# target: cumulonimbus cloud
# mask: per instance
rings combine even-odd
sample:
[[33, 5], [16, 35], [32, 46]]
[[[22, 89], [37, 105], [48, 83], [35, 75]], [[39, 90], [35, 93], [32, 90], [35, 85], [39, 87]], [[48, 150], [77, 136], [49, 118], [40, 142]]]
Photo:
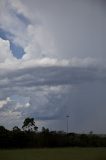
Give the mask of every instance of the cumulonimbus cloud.
[[[48, 28], [48, 25], [45, 25], [45, 21], [37, 10], [33, 13], [31, 9], [32, 4], [36, 2], [31, 0], [31, 6], [25, 5], [24, 4], [28, 4], [29, 2], [18, 0], [19, 1], [9, 0], [0, 0], [0, 26], [2, 30], [5, 34], [5, 39], [0, 38], [0, 120], [3, 124], [7, 124], [7, 119], [9, 122], [8, 127], [14, 125], [14, 123], [20, 124], [26, 116], [31, 116], [40, 120], [53, 120], [66, 116], [67, 112], [71, 111], [75, 111], [75, 117], [77, 117], [75, 123], [77, 127], [82, 125], [82, 129], [83, 127], [82, 123], [86, 122], [85, 127], [88, 122], [92, 126], [89, 115], [94, 123], [94, 127], [98, 118], [98, 114], [103, 112], [98, 112], [102, 109], [99, 109], [99, 99], [100, 97], [101, 106], [104, 112], [105, 103], [103, 85], [105, 89], [106, 81], [106, 70], [105, 61], [87, 56], [84, 58], [80, 58], [78, 51], [78, 57], [71, 57], [74, 53], [73, 54], [70, 46], [70, 53], [65, 53], [68, 51], [66, 47], [70, 43], [81, 44], [85, 48], [83, 42], [83, 38], [80, 32], [78, 32], [80, 36], [79, 35], [78, 41], [74, 36], [71, 42], [69, 41], [65, 42], [66, 37], [70, 39], [70, 38], [66, 36], [66, 29], [58, 38], [62, 37], [64, 39], [55, 45], [56, 40], [53, 35]], [[16, 58], [10, 47], [11, 42], [17, 46], [21, 46], [24, 51], [23, 56], [19, 59]], [[59, 48], [65, 48], [67, 51], [61, 53], [58, 49], [58, 45], [62, 42]], [[96, 90], [98, 91], [100, 86], [100, 92], [102, 95], [97, 96]], [[64, 58], [66, 54], [70, 54], [70, 57], [71, 58]], [[96, 108], [96, 120], [94, 119]], [[64, 41], [66, 45], [62, 46], [62, 45]], [[73, 46], [76, 48], [81, 48], [78, 46]], [[80, 38], [82, 38], [82, 42], [81, 43]], [[78, 123], [80, 118], [80, 124]], [[75, 31], [78, 29], [76, 27]], [[84, 49], [82, 47], [81, 51]], [[86, 110], [88, 111], [86, 115]], [[95, 107], [93, 108], [94, 103]], [[33, 9], [35, 10], [35, 6]], [[86, 117], [84, 120], [84, 116]]]

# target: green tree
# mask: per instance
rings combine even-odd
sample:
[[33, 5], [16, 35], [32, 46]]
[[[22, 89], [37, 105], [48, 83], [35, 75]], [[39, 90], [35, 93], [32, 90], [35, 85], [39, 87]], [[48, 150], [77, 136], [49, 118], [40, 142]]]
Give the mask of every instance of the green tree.
[[23, 130], [32, 131], [37, 131], [38, 129], [38, 128], [35, 124], [34, 118], [30, 118], [28, 117], [24, 120], [22, 128]]
[[20, 132], [21, 130], [18, 126], [14, 126], [13, 129], [14, 132]]
[[49, 129], [48, 128], [42, 127], [42, 133], [46, 133], [44, 134], [49, 133]]
[[0, 126], [0, 134], [8, 133], [7, 132], [7, 128], [6, 130], [4, 126]]

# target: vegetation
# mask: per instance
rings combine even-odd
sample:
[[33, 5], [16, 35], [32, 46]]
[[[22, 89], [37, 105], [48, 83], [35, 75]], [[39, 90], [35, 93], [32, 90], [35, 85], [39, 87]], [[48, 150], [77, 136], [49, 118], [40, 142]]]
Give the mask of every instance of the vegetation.
[[24, 149], [18, 150], [20, 149], [14, 150], [1, 150], [0, 153], [0, 159], [3, 160], [106, 160], [106, 148], [56, 148], [50, 149], [45, 148], [47, 149]]
[[0, 148], [2, 149], [7, 148], [5, 149], [12, 148], [35, 148], [56, 147], [77, 147], [75, 146], [82, 147], [106, 147], [106, 136], [96, 135], [91, 132], [89, 134], [85, 134], [67, 133], [60, 131], [59, 132], [55, 131], [49, 131], [49, 129], [44, 127], [42, 127], [42, 131], [40, 132], [37, 131], [38, 127], [37, 127], [33, 118], [26, 118], [23, 123], [22, 129], [21, 130], [18, 126], [14, 126], [12, 131], [5, 129], [5, 127], [4, 126], [0, 126]]
[[30, 117], [27, 118], [24, 120], [22, 128], [25, 130], [32, 131], [37, 131], [38, 128], [35, 124], [34, 118], [28, 118]]

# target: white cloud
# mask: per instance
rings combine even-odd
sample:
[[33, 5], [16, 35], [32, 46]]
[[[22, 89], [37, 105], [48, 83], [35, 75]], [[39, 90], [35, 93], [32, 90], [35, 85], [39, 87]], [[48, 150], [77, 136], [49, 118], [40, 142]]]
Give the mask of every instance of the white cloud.
[[26, 46], [24, 50], [26, 54], [23, 57], [23, 59], [28, 59], [26, 60], [31, 59], [42, 58], [44, 56], [49, 56], [47, 57], [53, 56], [54, 51], [55, 53], [55, 48], [52, 36], [50, 34], [43, 26], [35, 26], [29, 25], [27, 28], [27, 34], [29, 41], [28, 45]]
[[0, 103], [0, 108], [2, 108], [6, 103], [7, 105], [7, 101], [3, 100], [1, 100]]
[[11, 101], [10, 97], [8, 97], [4, 100], [0, 100], [0, 108], [3, 108], [5, 104], [6, 105], [7, 105], [9, 101], [10, 103]]
[[10, 4], [14, 9], [15, 10], [19, 13], [25, 15], [25, 16], [29, 16], [29, 14], [26, 7], [25, 8], [25, 4], [24, 6], [20, 0], [16, 1], [12, 0], [9, 0]]
[[30, 103], [28, 101], [25, 105], [26, 107], [30, 107]]
[[[20, 45], [24, 50], [25, 54], [23, 58], [23, 59], [27, 59], [40, 58], [45, 55], [50, 56], [52, 55], [56, 48], [55, 47], [53, 38], [49, 31], [46, 28], [42, 23], [40, 25], [35, 18], [32, 23], [31, 17], [33, 17], [28, 13], [32, 13], [26, 9], [28, 8], [24, 6], [21, 1], [16, 2], [11, 0], [9, 4], [7, 0], [5, 2], [2, 0], [1, 3], [0, 9], [4, 14], [1, 15], [1, 19], [0, 24], [1, 24], [1, 28], [10, 33], [10, 35], [8, 35], [8, 38], [16, 44]], [[20, 13], [26, 17], [26, 19], [29, 19], [29, 24], [25, 24], [24, 19], [23, 21], [18, 17], [18, 13]], [[4, 9], [6, 12], [4, 13]]]
[[8, 40], [3, 40], [1, 37], [0, 39], [0, 63], [3, 63], [7, 60], [13, 60], [13, 56], [11, 51], [10, 48], [10, 44]]
[[25, 26], [23, 22], [17, 17], [15, 11], [12, 7], [8, 0], [1, 0], [0, 3], [0, 28], [2, 28], [5, 32], [6, 30], [6, 35], [8, 39], [9, 39], [15, 43], [20, 45], [21, 46], [25, 46], [26, 42], [25, 44], [25, 36], [23, 36], [25, 31]]

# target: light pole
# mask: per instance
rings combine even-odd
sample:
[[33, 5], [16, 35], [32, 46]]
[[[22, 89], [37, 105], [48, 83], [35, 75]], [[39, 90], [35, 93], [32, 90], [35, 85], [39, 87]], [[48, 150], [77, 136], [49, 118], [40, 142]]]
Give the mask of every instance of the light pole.
[[66, 115], [67, 121], [67, 133], [68, 135], [68, 131], [69, 127], [68, 129], [69, 122], [68, 121], [70, 116], [68, 115]]

